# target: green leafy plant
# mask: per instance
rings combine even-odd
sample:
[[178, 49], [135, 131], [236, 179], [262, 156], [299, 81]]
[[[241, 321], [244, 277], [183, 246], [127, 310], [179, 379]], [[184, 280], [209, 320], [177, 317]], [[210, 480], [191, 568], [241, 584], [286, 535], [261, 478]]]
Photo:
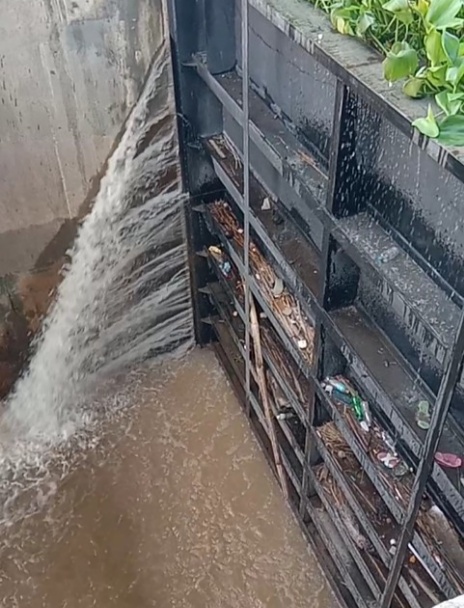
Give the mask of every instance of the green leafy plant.
[[331, 24], [339, 33], [361, 38], [384, 55], [383, 70], [385, 79], [391, 82], [404, 81], [403, 90], [406, 95], [412, 98], [432, 97], [437, 105], [435, 112], [430, 105], [426, 117], [416, 120], [413, 124], [420, 132], [445, 144], [459, 146], [464, 146], [464, 0], [380, 0], [313, 0], [316, 5], [330, 15]]

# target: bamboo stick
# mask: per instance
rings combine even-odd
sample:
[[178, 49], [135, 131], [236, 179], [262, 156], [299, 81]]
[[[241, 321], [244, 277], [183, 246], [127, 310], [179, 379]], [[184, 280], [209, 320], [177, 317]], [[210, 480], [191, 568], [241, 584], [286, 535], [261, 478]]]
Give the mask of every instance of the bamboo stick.
[[254, 351], [255, 355], [255, 367], [257, 374], [259, 387], [267, 421], [274, 460], [281, 487], [285, 497], [288, 501], [289, 497], [287, 482], [281, 459], [280, 450], [278, 444], [275, 430], [274, 421], [270, 405], [264, 369], [260, 335], [259, 322], [253, 296], [250, 297], [250, 329], [253, 340]]

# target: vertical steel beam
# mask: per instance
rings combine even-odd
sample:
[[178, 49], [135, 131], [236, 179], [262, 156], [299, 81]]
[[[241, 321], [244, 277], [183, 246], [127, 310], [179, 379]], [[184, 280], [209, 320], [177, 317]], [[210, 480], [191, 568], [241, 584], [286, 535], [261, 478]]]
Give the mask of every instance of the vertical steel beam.
[[206, 52], [208, 69], [211, 74], [216, 75], [223, 74], [232, 70], [235, 68], [236, 60], [235, 30], [234, 24], [235, 20], [235, 3], [230, 0], [203, 0], [205, 4], [206, 46]]
[[245, 273], [244, 280], [245, 302], [245, 335], [246, 365], [245, 372], [247, 403], [247, 410], [248, 416], [250, 411], [250, 392], [251, 388], [250, 379], [251, 370], [250, 349], [250, 262], [249, 254], [250, 246], [250, 194], [249, 190], [250, 174], [249, 161], [250, 163], [249, 145], [250, 141], [249, 134], [249, 13], [248, 0], [241, 0], [241, 37], [242, 73], [242, 99], [243, 105], [242, 109], [243, 159], [243, 187], [244, 209], [244, 267]]
[[336, 217], [344, 217], [358, 213], [363, 203], [360, 188], [359, 174], [356, 159], [356, 137], [357, 101], [346, 84], [339, 80], [337, 82], [329, 168], [329, 178], [326, 207]]
[[[340, 171], [341, 160], [343, 153], [341, 149], [342, 141], [342, 131], [344, 127], [346, 116], [345, 117], [348, 93], [347, 86], [337, 79], [336, 96], [334, 110], [334, 117], [331, 138], [329, 161], [329, 177], [326, 201], [326, 206], [332, 213], [336, 191], [336, 186]], [[315, 387], [313, 387], [309, 397], [310, 405], [308, 414], [304, 454], [303, 480], [299, 511], [301, 518], [305, 516], [310, 488], [310, 478], [309, 469], [314, 448], [312, 444], [310, 429], [314, 423], [315, 411]], [[330, 231], [324, 228], [320, 273], [323, 280], [318, 301], [321, 307], [325, 306], [327, 288], [329, 276], [330, 253], [329, 249]], [[321, 374], [324, 348], [323, 341], [323, 324], [318, 314], [316, 320], [313, 370], [316, 377]]]
[[426, 436], [421, 457], [414, 481], [410, 500], [403, 524], [395, 556], [392, 562], [389, 574], [379, 608], [389, 608], [394, 595], [405, 559], [408, 547], [414, 531], [414, 526], [428, 479], [434, 463], [434, 456], [445, 424], [456, 383], [460, 377], [463, 366], [464, 344], [464, 312], [461, 317], [459, 326], [452, 349], [449, 351], [445, 374], [444, 374], [433, 410], [430, 427]]
[[336, 198], [338, 182], [340, 177], [343, 152], [341, 149], [343, 142], [343, 131], [346, 121], [346, 113], [349, 93], [346, 85], [342, 81], [337, 80], [335, 101], [334, 108], [334, 117], [332, 131], [329, 161], [329, 174], [326, 206], [330, 212], [334, 212], [334, 202]]

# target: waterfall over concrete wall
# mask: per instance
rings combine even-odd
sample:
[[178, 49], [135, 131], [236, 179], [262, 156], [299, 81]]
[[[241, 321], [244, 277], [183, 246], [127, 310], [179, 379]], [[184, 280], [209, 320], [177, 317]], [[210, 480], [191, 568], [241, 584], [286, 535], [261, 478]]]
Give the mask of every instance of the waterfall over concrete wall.
[[193, 333], [183, 207], [171, 64], [168, 38], [163, 38], [157, 50], [144, 91], [129, 119], [122, 139], [110, 161], [93, 209], [80, 230], [52, 310], [36, 343], [29, 367], [10, 398], [6, 418], [7, 425], [14, 434], [52, 439], [66, 437], [82, 424], [92, 412], [86, 405], [93, 389], [109, 374], [123, 371], [132, 365], [146, 359], [162, 358], [183, 355], [193, 344]]
[[79, 219], [86, 214], [96, 195], [106, 161], [141, 90], [154, 54], [165, 34], [163, 0], [16, 0], [0, 2], [0, 346], [0, 399], [7, 393], [24, 360], [23, 356], [31, 336], [36, 332], [52, 298], [63, 256], [75, 237]]

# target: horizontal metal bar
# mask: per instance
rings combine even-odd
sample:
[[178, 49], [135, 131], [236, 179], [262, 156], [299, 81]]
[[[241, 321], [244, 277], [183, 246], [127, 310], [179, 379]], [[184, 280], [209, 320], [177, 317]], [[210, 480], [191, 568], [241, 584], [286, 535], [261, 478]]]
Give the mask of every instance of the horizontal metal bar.
[[217, 78], [210, 73], [205, 62], [197, 55], [195, 55], [190, 66], [195, 68], [201, 78], [211, 91], [222, 104], [227, 111], [239, 125], [243, 126], [243, 111], [231, 96], [226, 91]]
[[[460, 311], [459, 306], [453, 302], [446, 292], [405, 252], [400, 253], [392, 264], [378, 264], [378, 257], [393, 247], [401, 248], [372, 215], [367, 212], [364, 212], [338, 220], [338, 226], [332, 234], [358, 266], [372, 269], [371, 274], [385, 286], [384, 290], [391, 290], [400, 297], [396, 308], [404, 308], [415, 317], [421, 327], [436, 340], [437, 348], [447, 349], [451, 345], [459, 323]], [[420, 298], [416, 297], [420, 288]], [[402, 312], [403, 316], [408, 313]]]
[[209, 315], [211, 316], [203, 317], [201, 318], [201, 322], [207, 325], [214, 325], [217, 319], [216, 317]]

